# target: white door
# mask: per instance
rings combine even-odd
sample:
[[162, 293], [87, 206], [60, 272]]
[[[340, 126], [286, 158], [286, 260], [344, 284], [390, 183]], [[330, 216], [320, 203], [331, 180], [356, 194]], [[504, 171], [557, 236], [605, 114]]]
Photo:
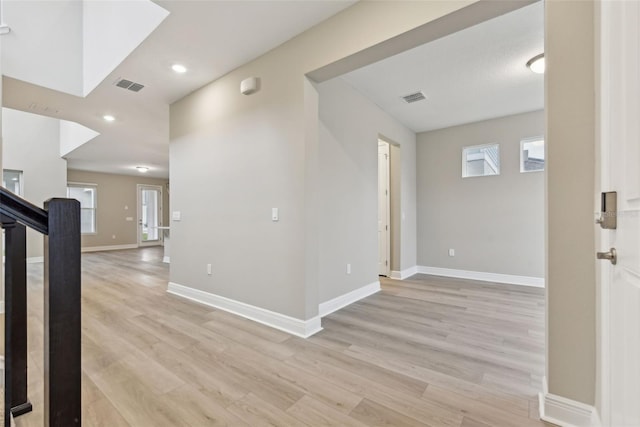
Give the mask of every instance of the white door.
[[601, 74], [600, 89], [601, 191], [617, 191], [617, 228], [613, 230], [601, 230], [599, 237], [599, 251], [606, 251], [610, 248], [616, 248], [618, 258], [616, 266], [605, 260], [597, 261], [600, 272], [600, 308], [602, 388], [601, 397], [603, 424], [609, 426], [640, 426], [640, 66], [640, 33], [638, 27], [640, 20], [640, 1], [604, 1], [600, 3], [601, 20], [600, 34], [601, 46], [600, 70]]
[[379, 275], [388, 276], [390, 269], [390, 209], [389, 186], [389, 144], [383, 141], [379, 141], [378, 146], [378, 232], [379, 254]]
[[162, 240], [162, 230], [158, 229], [162, 224], [162, 186], [142, 185], [138, 184], [138, 189], [138, 245], [143, 246], [160, 245]]

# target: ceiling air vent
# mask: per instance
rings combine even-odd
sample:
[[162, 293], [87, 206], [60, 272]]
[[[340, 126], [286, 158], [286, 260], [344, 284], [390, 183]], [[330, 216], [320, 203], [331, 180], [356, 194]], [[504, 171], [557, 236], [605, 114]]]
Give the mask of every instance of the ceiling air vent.
[[402, 99], [407, 103], [412, 103], [424, 100], [426, 99], [426, 96], [420, 91], [404, 96], [402, 96]]
[[133, 82], [129, 80], [123, 79], [120, 80], [116, 82], [116, 86], [136, 92], [139, 92], [145, 86], [141, 84]]

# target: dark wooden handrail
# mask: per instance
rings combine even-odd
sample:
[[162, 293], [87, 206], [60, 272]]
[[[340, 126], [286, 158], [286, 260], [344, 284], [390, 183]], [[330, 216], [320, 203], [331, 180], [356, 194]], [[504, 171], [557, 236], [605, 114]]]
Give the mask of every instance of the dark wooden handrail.
[[80, 204], [77, 200], [54, 198], [45, 202], [44, 209], [39, 208], [0, 186], [0, 224], [5, 231], [6, 252], [5, 273], [5, 427], [10, 426], [11, 414], [15, 417], [30, 411], [32, 406], [27, 397], [27, 309], [26, 286], [26, 226], [44, 234], [44, 386], [44, 424], [50, 427], [69, 427], [81, 425], [81, 321]]
[[48, 220], [47, 212], [23, 199], [3, 187], [0, 186], [0, 214], [12, 219], [43, 234], [48, 235]]

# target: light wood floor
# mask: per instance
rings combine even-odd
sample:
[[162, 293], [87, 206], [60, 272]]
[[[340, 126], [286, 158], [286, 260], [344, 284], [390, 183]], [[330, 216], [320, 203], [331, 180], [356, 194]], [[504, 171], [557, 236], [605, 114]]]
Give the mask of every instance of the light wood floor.
[[[162, 263], [159, 248], [83, 254], [83, 420], [85, 426], [162, 426], [261, 425], [294, 426], [300, 425], [379, 426], [538, 426], [536, 393], [540, 390], [543, 371], [544, 296], [541, 289], [421, 276], [404, 281], [382, 280], [383, 291], [323, 319], [324, 330], [307, 341], [232, 315], [165, 294], [169, 268]], [[34, 412], [17, 418], [16, 426], [42, 426], [42, 264], [29, 266], [29, 383]]]

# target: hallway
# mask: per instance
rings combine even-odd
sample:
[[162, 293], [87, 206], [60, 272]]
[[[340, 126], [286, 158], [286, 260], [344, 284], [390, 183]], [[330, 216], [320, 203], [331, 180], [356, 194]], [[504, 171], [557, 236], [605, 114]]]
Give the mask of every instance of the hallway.
[[[162, 263], [161, 247], [83, 254], [83, 424], [88, 426], [333, 425], [527, 426], [545, 425], [537, 419], [537, 398], [544, 367], [544, 293], [542, 289], [450, 279], [419, 275], [404, 281], [383, 279], [381, 292], [323, 318], [323, 331], [306, 340], [215, 309], [190, 302], [167, 294], [168, 266]], [[35, 411], [16, 419], [16, 426], [42, 426], [42, 264], [29, 264], [29, 396]]]

